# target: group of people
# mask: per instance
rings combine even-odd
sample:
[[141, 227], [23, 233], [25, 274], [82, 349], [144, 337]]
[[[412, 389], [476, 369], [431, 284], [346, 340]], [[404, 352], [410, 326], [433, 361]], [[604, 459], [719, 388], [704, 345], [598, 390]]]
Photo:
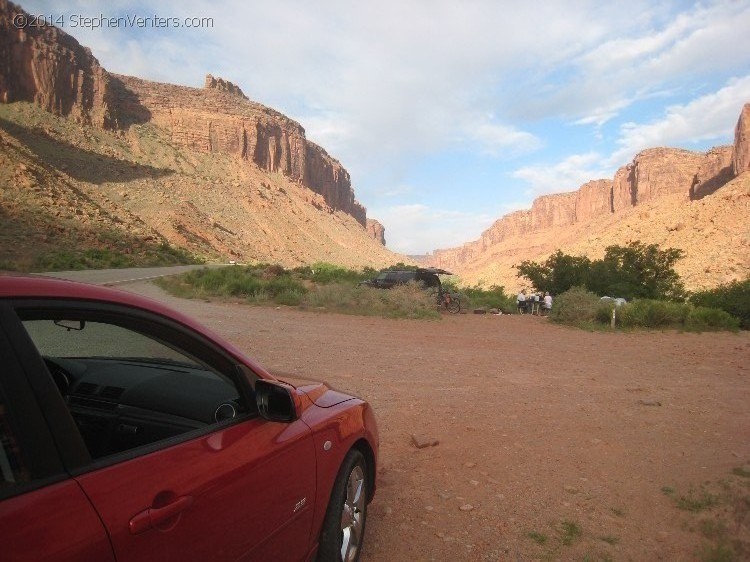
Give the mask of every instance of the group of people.
[[540, 293], [531, 293], [527, 295], [525, 289], [518, 294], [517, 299], [518, 311], [522, 314], [526, 313], [543, 315], [551, 312], [553, 299], [551, 295], [547, 292], [543, 295]]

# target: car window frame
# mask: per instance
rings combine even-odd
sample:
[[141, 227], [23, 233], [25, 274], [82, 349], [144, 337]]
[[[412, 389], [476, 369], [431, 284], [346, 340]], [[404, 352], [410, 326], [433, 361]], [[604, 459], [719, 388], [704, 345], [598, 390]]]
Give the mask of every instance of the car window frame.
[[11, 432], [14, 440], [20, 449], [21, 457], [30, 474], [31, 480], [0, 489], [0, 501], [25, 494], [30, 492], [70, 478], [59, 454], [56, 442], [43, 412], [28, 381], [22, 361], [13, 345], [9, 330], [13, 324], [15, 314], [11, 307], [0, 301], [0, 357], [3, 362], [4, 377], [0, 379], [0, 398], [3, 402]]
[[227, 352], [216, 342], [172, 318], [144, 309], [108, 302], [61, 298], [27, 299], [8, 301], [15, 318], [13, 346], [24, 348], [24, 370], [37, 397], [43, 396], [49, 410], [48, 426], [59, 447], [63, 464], [71, 475], [75, 476], [123, 462], [207, 435], [255, 416], [251, 410], [233, 419], [215, 423], [148, 444], [97, 459], [91, 457], [65, 401], [56, 386], [43, 359], [23, 325], [24, 320], [49, 318], [50, 313], [59, 312], [67, 319], [83, 319], [114, 324], [140, 333], [157, 341], [163, 341], [216, 370], [234, 383], [242, 400], [249, 406], [256, 401], [251, 376], [259, 377], [252, 369]]

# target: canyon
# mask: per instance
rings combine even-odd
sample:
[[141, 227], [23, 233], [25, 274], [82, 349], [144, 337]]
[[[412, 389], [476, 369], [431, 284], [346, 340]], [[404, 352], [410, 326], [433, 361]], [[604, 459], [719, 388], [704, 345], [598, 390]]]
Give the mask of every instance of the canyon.
[[50, 25], [15, 28], [12, 17], [26, 12], [6, 0], [0, 1], [0, 149], [3, 211], [7, 226], [17, 221], [17, 237], [6, 228], [0, 257], [13, 262], [21, 250], [13, 241], [24, 232], [35, 231], [34, 238], [45, 237], [49, 240], [24, 252], [54, 251], [52, 233], [63, 227], [71, 231], [77, 246], [99, 248], [118, 231], [122, 237], [175, 245], [204, 260], [274, 260], [289, 266], [324, 260], [355, 266], [384, 266], [404, 259], [384, 248], [384, 226], [367, 218], [366, 209], [357, 201], [348, 171], [324, 149], [306, 138], [303, 126], [279, 112], [247, 98], [239, 87], [223, 78], [206, 75], [203, 88], [165, 84], [107, 72], [89, 50], [60, 29]]
[[[54, 26], [14, 28], [12, 18], [24, 10], [6, 0], [0, 0], [0, 192], [0, 265], [33, 269], [36, 258], [63, 253], [107, 250], [134, 256], [167, 247], [181, 249], [195, 258], [212, 261], [268, 261], [290, 266], [325, 261], [351, 267], [382, 267], [411, 259], [385, 249], [385, 226], [369, 216], [355, 195], [350, 175], [340, 162], [307, 138], [303, 126], [275, 110], [249, 99], [234, 82], [207, 73], [201, 88], [161, 83], [106, 71], [88, 48]], [[589, 180], [574, 191], [537, 197], [529, 208], [501, 217], [475, 240], [454, 248], [436, 250], [420, 262], [455, 272], [460, 285], [502, 285], [510, 291], [526, 286], [514, 266], [524, 260], [543, 261], [556, 250], [598, 258], [609, 245], [638, 240], [681, 249], [685, 254], [675, 267], [689, 289], [709, 287], [750, 276], [750, 103], [741, 108], [733, 145], [716, 147], [704, 153], [666, 147], [644, 149], [610, 178]]]
[[705, 153], [663, 147], [644, 150], [635, 156], [632, 162], [619, 168], [612, 179], [600, 179], [587, 182], [575, 191], [541, 196], [534, 200], [530, 209], [517, 211], [501, 217], [476, 240], [455, 248], [436, 250], [424, 259], [425, 263], [455, 271], [466, 284], [502, 285], [513, 290], [527, 286], [524, 279], [519, 279], [514, 266], [525, 260], [541, 262], [556, 250], [597, 258], [602, 256], [607, 246], [636, 240], [682, 249], [685, 255], [675, 267], [689, 288], [702, 288], [748, 277], [750, 271], [750, 104], [745, 104], [738, 119], [734, 145], [714, 148]]

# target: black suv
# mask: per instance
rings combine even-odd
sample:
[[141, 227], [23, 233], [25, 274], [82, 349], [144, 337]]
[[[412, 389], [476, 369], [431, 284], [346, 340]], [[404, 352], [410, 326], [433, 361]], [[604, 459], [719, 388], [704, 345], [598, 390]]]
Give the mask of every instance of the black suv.
[[380, 272], [376, 278], [361, 282], [360, 285], [364, 285], [376, 288], [389, 289], [397, 285], [405, 284], [411, 281], [421, 282], [426, 287], [440, 292], [442, 288], [438, 275], [451, 275], [453, 274], [442, 269], [432, 268], [418, 268], [415, 270], [387, 270]]

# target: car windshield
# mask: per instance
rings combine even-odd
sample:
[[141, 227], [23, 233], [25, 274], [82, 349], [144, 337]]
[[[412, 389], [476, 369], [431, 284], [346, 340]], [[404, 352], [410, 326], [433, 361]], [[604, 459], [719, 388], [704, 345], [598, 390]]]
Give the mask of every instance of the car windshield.
[[[178, 364], [201, 368], [200, 364], [189, 359], [183, 354], [155, 340], [116, 325], [88, 321], [84, 323], [47, 320], [25, 320], [23, 324], [42, 355], [63, 358], [88, 357], [130, 359], [168, 364]], [[80, 327], [72, 328], [75, 323]]]

